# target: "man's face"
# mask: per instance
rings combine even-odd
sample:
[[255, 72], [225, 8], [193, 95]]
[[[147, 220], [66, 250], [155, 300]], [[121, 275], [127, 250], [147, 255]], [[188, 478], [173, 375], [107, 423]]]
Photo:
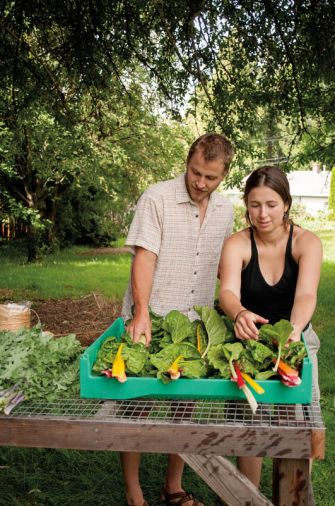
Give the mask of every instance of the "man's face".
[[221, 159], [206, 161], [201, 150], [196, 150], [195, 152], [189, 161], [187, 166], [186, 179], [186, 184], [188, 192], [193, 201], [198, 204], [204, 202], [219, 185], [224, 177], [224, 165]]

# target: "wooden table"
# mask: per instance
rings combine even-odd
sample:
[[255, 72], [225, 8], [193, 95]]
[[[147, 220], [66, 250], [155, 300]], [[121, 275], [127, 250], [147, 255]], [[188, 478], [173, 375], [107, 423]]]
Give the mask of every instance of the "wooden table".
[[[325, 433], [319, 405], [260, 405], [256, 415], [252, 415], [249, 407], [245, 402], [207, 400], [194, 402], [141, 399], [125, 401], [104, 401], [76, 398], [51, 403], [39, 402], [22, 404], [9, 416], [0, 415], [0, 444], [12, 446], [112, 451], [132, 451], [156, 453], [178, 453], [203, 479], [225, 503], [231, 506], [264, 505], [313, 505], [309, 474], [309, 458], [324, 459]], [[264, 496], [241, 474], [231, 462], [222, 456], [268, 456], [273, 458], [273, 504]]]

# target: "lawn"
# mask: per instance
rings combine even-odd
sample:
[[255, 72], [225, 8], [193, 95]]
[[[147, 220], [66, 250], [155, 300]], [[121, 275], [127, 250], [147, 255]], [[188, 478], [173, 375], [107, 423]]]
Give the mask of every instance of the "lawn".
[[[87, 452], [41, 449], [0, 448], [0, 480], [1, 484], [0, 505], [26, 506], [30, 505], [45, 506], [103, 505], [120, 506], [123, 502], [122, 478], [118, 455], [113, 452]], [[3, 300], [10, 298], [14, 300], [77, 297], [93, 292], [100, 292], [112, 299], [119, 299], [124, 291], [129, 273], [130, 255], [95, 255], [85, 248], [75, 248], [47, 258], [38, 264], [25, 265], [20, 254], [15, 254], [8, 245], [0, 247], [0, 260], [3, 267], [0, 282], [0, 295]], [[335, 490], [335, 397], [335, 377], [333, 368], [335, 363], [334, 331], [335, 325], [335, 255], [334, 226], [323, 226], [315, 230], [323, 240], [325, 252], [317, 309], [312, 322], [321, 340], [321, 349], [319, 353], [319, 368], [322, 412], [327, 429], [326, 458], [322, 461], [315, 461], [313, 468], [313, 487], [317, 506], [334, 506]], [[151, 506], [159, 504], [158, 493], [162, 483], [166, 461], [163, 455], [143, 455], [142, 478], [146, 497]], [[184, 478], [184, 485], [191, 490], [209, 506], [220, 505], [216, 495], [187, 467]], [[264, 494], [271, 498], [271, 459], [265, 459], [261, 489]]]
[[69, 298], [75, 298], [95, 292], [100, 293], [112, 300], [118, 300], [122, 298], [129, 275], [130, 265], [130, 254], [101, 254], [87, 248], [71, 248], [49, 256], [38, 262], [30, 264], [25, 263], [23, 255], [15, 255], [12, 244], [0, 246], [0, 260], [3, 270], [0, 281], [0, 300], [39, 300]]

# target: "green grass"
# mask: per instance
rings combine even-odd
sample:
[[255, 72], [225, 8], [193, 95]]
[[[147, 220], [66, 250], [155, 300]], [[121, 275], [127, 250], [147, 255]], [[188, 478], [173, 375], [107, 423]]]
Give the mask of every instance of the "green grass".
[[319, 236], [323, 244], [324, 252], [324, 260], [330, 260], [335, 261], [335, 221], [326, 220], [320, 221], [313, 220], [309, 220], [304, 222], [299, 223], [302, 227], [307, 229]]
[[45, 258], [39, 262], [30, 264], [24, 263], [24, 257], [12, 255], [8, 249], [1, 247], [0, 252], [0, 261], [3, 267], [0, 282], [0, 300], [11, 299], [16, 301], [24, 299], [35, 300], [70, 298], [75, 298], [95, 292], [101, 293], [110, 299], [121, 299], [123, 295], [129, 276], [130, 266], [130, 254], [116, 255], [95, 255], [87, 248], [72, 248]]
[[[0, 505], [23, 506], [73, 506], [77, 504], [103, 506], [107, 505], [116, 506], [124, 505], [122, 475], [117, 452], [86, 452], [44, 449], [0, 448]], [[8, 254], [9, 248], [0, 247], [0, 260], [2, 267], [0, 291], [10, 288], [14, 300], [26, 299], [29, 294], [30, 299], [75, 297], [94, 292], [100, 292], [111, 298], [120, 298], [125, 288], [130, 266], [130, 255], [93, 257], [81, 254], [89, 251], [84, 248], [75, 248], [50, 257], [35, 265], [25, 265], [18, 251]], [[322, 461], [315, 461], [313, 467], [313, 486], [317, 506], [334, 506], [335, 488], [335, 376], [334, 372], [335, 358], [334, 333], [335, 325], [335, 254], [334, 227], [328, 224], [314, 230], [323, 240], [325, 254], [319, 291], [318, 306], [313, 319], [313, 324], [320, 338], [319, 367], [322, 412], [327, 429], [326, 448], [326, 458]], [[159, 491], [164, 478], [166, 459], [163, 455], [146, 454], [142, 456], [141, 477], [146, 498], [151, 506], [159, 505]], [[221, 504], [214, 493], [187, 467], [184, 474], [184, 486], [192, 491], [205, 502], [206, 506], [216, 506]], [[271, 459], [265, 458], [260, 490], [271, 499]]]

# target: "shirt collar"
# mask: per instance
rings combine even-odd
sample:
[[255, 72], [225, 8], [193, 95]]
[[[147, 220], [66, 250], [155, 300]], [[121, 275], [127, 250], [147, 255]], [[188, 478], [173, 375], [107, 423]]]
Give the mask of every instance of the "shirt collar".
[[189, 193], [188, 193], [185, 181], [185, 173], [176, 178], [177, 185], [176, 188], [176, 202], [178, 203], [193, 202], [190, 197]]
[[[195, 205], [194, 201], [191, 198], [187, 190], [185, 181], [185, 177], [186, 173], [184, 173], [176, 178], [177, 183], [176, 190], [176, 200], [177, 204], [189, 202], [193, 205]], [[209, 206], [221, 206], [222, 204], [219, 193], [215, 191], [210, 195], [209, 202]]]

